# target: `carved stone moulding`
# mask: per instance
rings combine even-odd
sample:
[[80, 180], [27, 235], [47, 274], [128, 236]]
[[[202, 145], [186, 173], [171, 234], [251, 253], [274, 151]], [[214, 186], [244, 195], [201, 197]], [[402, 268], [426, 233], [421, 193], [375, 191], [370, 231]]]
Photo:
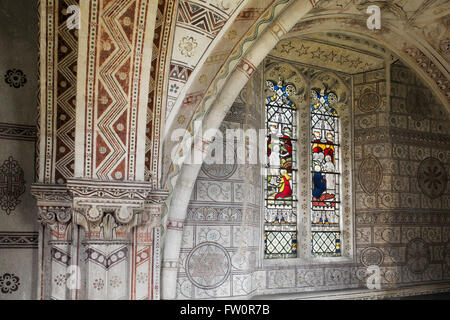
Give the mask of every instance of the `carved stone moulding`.
[[74, 217], [73, 218], [74, 223], [84, 228], [88, 240], [127, 240], [132, 228], [142, 224], [146, 215], [144, 215], [146, 200], [151, 191], [151, 184], [144, 182], [122, 182], [85, 180], [73, 179], [67, 181], [67, 187], [73, 198]]
[[75, 179], [69, 179], [67, 182], [67, 187], [70, 193], [75, 197], [95, 197], [111, 199], [132, 199], [145, 200], [151, 191], [152, 187], [151, 183], [147, 182], [124, 182], [87, 180]]
[[159, 204], [161, 205], [167, 200], [169, 193], [167, 190], [152, 190], [148, 195], [148, 196], [146, 200], [146, 205], [153, 204]]
[[39, 206], [43, 205], [44, 206], [50, 205], [51, 206], [71, 206], [72, 198], [65, 185], [40, 184], [33, 184], [31, 187], [31, 192], [34, 197], [37, 201]]

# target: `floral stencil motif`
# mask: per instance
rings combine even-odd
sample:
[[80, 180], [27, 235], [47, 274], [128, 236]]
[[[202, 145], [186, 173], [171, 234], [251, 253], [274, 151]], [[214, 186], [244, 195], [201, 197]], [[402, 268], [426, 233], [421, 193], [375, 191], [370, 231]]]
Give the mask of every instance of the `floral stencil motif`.
[[186, 265], [187, 275], [190, 281], [196, 286], [203, 289], [213, 289], [219, 287], [226, 281], [230, 274], [231, 270], [231, 259], [226, 249], [216, 243], [208, 242], [204, 242], [192, 250], [188, 257], [187, 256]]
[[122, 284], [122, 282], [120, 278], [121, 277], [115, 276], [110, 280], [110, 286], [113, 288], [117, 288], [121, 286]]
[[8, 70], [5, 75], [5, 81], [10, 87], [19, 88], [24, 86], [27, 81], [26, 75], [21, 70], [15, 69], [11, 69], [13, 70]]
[[0, 168], [0, 206], [3, 211], [5, 211], [9, 216], [13, 210], [14, 211], [16, 206], [21, 202], [20, 197], [25, 191], [25, 187], [24, 172], [17, 161], [12, 158], [14, 157], [9, 157], [3, 164]]
[[95, 279], [93, 283], [93, 287], [97, 290], [99, 291], [103, 290], [104, 286], [104, 284], [105, 284], [103, 279]]
[[429, 247], [423, 239], [417, 238], [410, 241], [407, 246], [406, 251], [406, 263], [408, 268], [412, 273], [417, 274], [423, 274], [428, 267], [430, 260], [430, 251]]
[[66, 280], [66, 275], [64, 274], [61, 274], [57, 275], [54, 279], [55, 284], [60, 287], [66, 284], [67, 278]]
[[432, 199], [436, 199], [443, 195], [447, 187], [447, 174], [445, 168], [441, 162], [435, 158], [431, 157], [422, 161], [418, 169], [417, 177], [418, 181], [419, 187], [423, 193], [427, 196]]
[[20, 278], [13, 274], [5, 273], [4, 275], [0, 276], [0, 289], [1, 293], [6, 294], [12, 294], [12, 293], [17, 291], [20, 285]]
[[192, 37], [183, 37], [180, 42], [178, 48], [179, 46], [180, 53], [184, 56], [188, 57], [192, 57], [195, 53], [195, 49], [197, 48], [198, 44], [196, 40]]
[[141, 284], [147, 283], [148, 279], [148, 275], [145, 273], [141, 272], [137, 274], [137, 281], [140, 285]]

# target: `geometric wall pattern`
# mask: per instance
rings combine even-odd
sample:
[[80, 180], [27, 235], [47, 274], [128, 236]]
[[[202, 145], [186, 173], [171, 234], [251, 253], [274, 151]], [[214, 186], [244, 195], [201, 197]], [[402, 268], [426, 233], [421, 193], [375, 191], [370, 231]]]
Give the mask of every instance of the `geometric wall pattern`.
[[[450, 233], [450, 225], [446, 215], [450, 197], [448, 187], [443, 191], [449, 166], [450, 147], [447, 136], [450, 129], [442, 106], [434, 100], [430, 112], [421, 120], [415, 120], [411, 111], [415, 106], [407, 106], [408, 92], [416, 90], [429, 94], [428, 90], [409, 69], [398, 63], [394, 63], [387, 69], [373, 71], [353, 76], [353, 109], [355, 173], [355, 235], [356, 253], [354, 262], [336, 264], [331, 261], [321, 265], [279, 266], [283, 264], [258, 263], [260, 252], [252, 249], [261, 247], [258, 227], [261, 213], [257, 201], [253, 205], [236, 196], [248, 177], [239, 176], [247, 171], [240, 165], [236, 168], [224, 165], [203, 165], [194, 187], [184, 229], [179, 265], [177, 299], [203, 299], [235, 297], [252, 295], [351, 288], [366, 288], [367, 266], [380, 266], [382, 289], [396, 288], [416, 284], [430, 284], [450, 279], [450, 267], [447, 261]], [[222, 128], [239, 126], [248, 115], [248, 107], [258, 118], [262, 108], [253, 104], [259, 91], [247, 94], [258, 76], [257, 71], [229, 110]], [[242, 249], [239, 235], [244, 212], [251, 209], [252, 219], [247, 222], [247, 242]], [[429, 185], [430, 175], [436, 179], [440, 195], [430, 199], [422, 189]], [[241, 275], [235, 267], [241, 250], [247, 252], [245, 273]], [[217, 267], [213, 274], [196, 262], [200, 259], [213, 262]], [[368, 93], [376, 99], [376, 104], [368, 104]], [[228, 259], [231, 259], [231, 269], [228, 274]]]

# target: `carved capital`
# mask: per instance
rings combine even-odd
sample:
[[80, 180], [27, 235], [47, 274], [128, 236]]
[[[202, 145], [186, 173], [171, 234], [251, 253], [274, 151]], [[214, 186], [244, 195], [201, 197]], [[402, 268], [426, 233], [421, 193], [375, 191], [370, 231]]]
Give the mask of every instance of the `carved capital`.
[[71, 207], [49, 206], [38, 206], [38, 222], [44, 225], [53, 225], [57, 223], [64, 224], [70, 224], [72, 217], [72, 211]]
[[142, 200], [138, 201], [98, 201], [92, 199], [74, 198], [74, 223], [84, 228], [88, 239], [93, 240], [124, 240], [128, 239], [129, 234], [132, 228], [141, 224], [144, 218], [143, 211], [144, 202]]
[[35, 184], [31, 188], [32, 194], [37, 201], [38, 213], [38, 222], [46, 227], [50, 229], [50, 235], [52, 240], [63, 241], [68, 241], [71, 233], [72, 211], [72, 196], [69, 194], [65, 185]]

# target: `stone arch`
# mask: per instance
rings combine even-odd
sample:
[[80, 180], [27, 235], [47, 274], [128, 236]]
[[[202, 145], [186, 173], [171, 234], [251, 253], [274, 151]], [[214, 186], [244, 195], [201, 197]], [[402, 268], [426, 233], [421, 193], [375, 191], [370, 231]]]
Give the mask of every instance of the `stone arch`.
[[[245, 53], [241, 51], [227, 58], [223, 65], [227, 67], [218, 73], [221, 75], [211, 86], [203, 98], [193, 116], [190, 126], [183, 140], [188, 139], [193, 131], [193, 123], [200, 120], [203, 134], [194, 136], [193, 149], [198, 151], [204, 157], [214, 135], [232, 104], [257, 67], [274, 47], [314, 5], [315, 1], [298, 0], [289, 5], [278, 18], [274, 21], [261, 33], [257, 30], [246, 39], [252, 39], [252, 46]], [[161, 293], [163, 299], [175, 299], [178, 260], [182, 238], [183, 225], [192, 189], [202, 164], [184, 164], [179, 151], [168, 176], [167, 183], [169, 194], [163, 219], [163, 229], [166, 225], [162, 269], [162, 288]], [[447, 108], [450, 112], [450, 104], [445, 92], [448, 79], [448, 71], [442, 71], [442, 67], [433, 56], [438, 55], [429, 48], [424, 48], [413, 38], [405, 39], [405, 49], [398, 48], [379, 33], [376, 37], [369, 37], [376, 42], [381, 43], [402, 59], [409, 66], [421, 76]], [[349, 21], [365, 26], [365, 20], [358, 19], [345, 17], [343, 23], [346, 27], [337, 28], [333, 27], [334, 31], [355, 33], [354, 26]], [[321, 30], [330, 30], [330, 26], [325, 27], [322, 20]], [[393, 28], [392, 33], [399, 35], [400, 31]], [[427, 59], [425, 67], [423, 59]], [[317, 29], [309, 32], [321, 31]], [[288, 36], [298, 34], [294, 32]], [[366, 38], [369, 36], [358, 34]]]
[[[317, 1], [297, 0], [290, 4], [275, 21], [267, 20], [268, 26], [261, 32], [258, 24], [248, 38], [244, 39], [239, 52], [231, 57], [224, 65], [228, 73], [219, 77], [208, 91], [193, 118], [191, 124], [200, 120], [203, 134], [194, 136], [193, 150], [199, 152], [203, 158], [206, 154], [207, 148], [229, 109], [239, 93], [248, 81], [256, 68], [281, 38], [285, 34], [293, 27], [298, 20], [310, 10]], [[164, 237], [171, 241], [165, 241], [162, 265], [162, 286], [161, 295], [163, 299], [174, 299], [176, 295], [177, 266], [182, 238], [183, 226], [187, 208], [194, 183], [201, 167], [201, 163], [189, 164], [183, 164], [181, 151], [174, 163], [167, 183], [170, 192], [163, 221], [167, 226]], [[247, 53], [243, 52], [245, 42], [254, 42], [250, 48], [246, 47]], [[191, 134], [189, 132], [184, 136], [184, 140], [189, 139]], [[170, 203], [177, 203], [176, 208]]]

